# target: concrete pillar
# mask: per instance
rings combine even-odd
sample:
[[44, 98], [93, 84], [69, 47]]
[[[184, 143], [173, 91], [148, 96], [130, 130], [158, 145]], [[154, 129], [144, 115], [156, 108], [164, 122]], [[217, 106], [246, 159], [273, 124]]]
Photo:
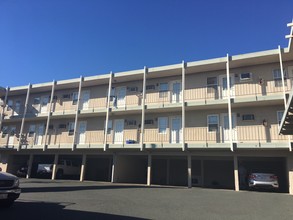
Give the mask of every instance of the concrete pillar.
[[55, 154], [54, 159], [53, 167], [52, 171], [52, 175], [51, 179], [54, 180], [55, 180], [56, 176], [57, 168], [56, 170], [57, 167], [59, 155], [57, 154]]
[[148, 160], [147, 175], [147, 185], [150, 186], [151, 184], [151, 176], [152, 162], [152, 158], [151, 154], [148, 154]]
[[30, 154], [28, 164], [28, 168], [26, 177], [27, 179], [30, 178], [31, 174], [31, 172], [33, 161], [33, 154]]
[[192, 186], [192, 164], [191, 155], [189, 155], [187, 156], [188, 168], [187, 166], [188, 172], [188, 188], [191, 188]]
[[234, 179], [235, 191], [239, 191], [239, 182], [238, 167], [238, 159], [236, 155], [233, 156], [234, 164]]
[[141, 151], [143, 150], [144, 138], [144, 134], [145, 118], [145, 105], [146, 89], [146, 76], [148, 71], [147, 67], [144, 67], [143, 82], [143, 88], [142, 101], [141, 105], [142, 109], [142, 114], [141, 127], [140, 132], [141, 130], [140, 137], [140, 147]]
[[287, 169], [288, 177], [289, 193], [291, 195], [293, 195], [293, 155], [292, 157], [291, 155], [287, 157]]
[[86, 154], [83, 154], [82, 159], [81, 170], [80, 177], [80, 181], [84, 181], [85, 172], [86, 164]]
[[182, 95], [182, 103], [181, 101], [182, 107], [182, 117], [181, 121], [182, 125], [182, 141], [181, 139], [182, 145], [182, 151], [185, 151], [185, 75], [186, 65], [184, 61], [182, 63], [182, 93], [181, 91]]
[[169, 185], [170, 183], [169, 178], [170, 180], [169, 172], [170, 174], [170, 161], [171, 160], [167, 159], [167, 169], [166, 173], [167, 171], [166, 180], [166, 184]]
[[107, 109], [105, 122], [104, 137], [104, 151], [108, 150], [107, 149], [107, 134], [109, 118], [110, 104], [110, 98], [112, 87], [112, 80], [114, 76], [112, 72], [111, 71], [109, 78], [108, 94], [107, 97]]
[[111, 182], [114, 183], [116, 181], [115, 176], [115, 170], [116, 162], [117, 158], [115, 157], [117, 157], [114, 153], [113, 158], [112, 165], [112, 169]]

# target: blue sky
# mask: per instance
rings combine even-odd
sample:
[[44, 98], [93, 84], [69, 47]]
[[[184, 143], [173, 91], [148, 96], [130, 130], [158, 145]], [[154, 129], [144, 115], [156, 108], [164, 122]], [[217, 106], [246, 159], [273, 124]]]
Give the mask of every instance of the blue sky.
[[0, 0], [0, 86], [14, 86], [45, 82], [79, 77], [80, 75], [87, 76], [138, 69], [145, 66], [152, 67], [179, 63], [183, 61], [192, 61], [225, 56], [227, 53], [233, 55], [277, 48], [278, 46], [287, 47], [288, 41], [284, 36], [290, 32], [286, 25], [293, 19], [293, 0], [287, 0], [232, 0], [222, 1], [212, 0], [90, 0]]

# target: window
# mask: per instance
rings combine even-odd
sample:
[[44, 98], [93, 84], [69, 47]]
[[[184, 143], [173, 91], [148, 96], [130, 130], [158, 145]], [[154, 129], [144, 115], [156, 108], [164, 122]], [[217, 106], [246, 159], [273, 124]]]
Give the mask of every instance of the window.
[[5, 137], [7, 135], [8, 131], [8, 126], [3, 126], [2, 129], [2, 137]]
[[282, 124], [281, 123], [282, 118], [284, 113], [284, 111], [277, 111], [277, 117], [278, 125]]
[[155, 85], [146, 85], [146, 90], [155, 90]]
[[72, 105], [76, 105], [78, 101], [78, 92], [74, 92], [72, 95]]
[[16, 131], [16, 128], [14, 127], [13, 126], [10, 130], [10, 135], [15, 135]]
[[111, 134], [113, 128], [112, 127], [112, 120], [108, 120], [108, 123], [107, 134]]
[[208, 115], [208, 131], [211, 132], [218, 132], [219, 122], [218, 115]]
[[38, 97], [36, 98], [34, 98], [33, 103], [35, 105], [41, 104], [40, 103], [40, 98]]
[[165, 134], [167, 133], [168, 121], [168, 117], [159, 117], [158, 120], [158, 125], [159, 133], [161, 134]]
[[208, 77], [207, 80], [207, 92], [210, 93], [214, 93], [217, 89], [217, 77]]
[[240, 81], [248, 81], [252, 79], [252, 73], [248, 72], [249, 73], [241, 73], [240, 76]]
[[7, 107], [8, 105], [7, 110], [10, 111], [13, 107], [13, 100], [8, 100]]
[[155, 122], [151, 119], [147, 119], [149, 120], [145, 120], [145, 125], [155, 124], [153, 123]]
[[70, 122], [68, 128], [68, 134], [69, 136], [74, 135], [74, 129], [75, 123], [74, 122]]
[[138, 91], [138, 87], [130, 87], [127, 89], [131, 92], [137, 92]]
[[59, 124], [59, 128], [61, 129], [65, 129], [66, 128], [66, 124]]
[[168, 83], [160, 83], [159, 88], [159, 96], [160, 98], [164, 98], [167, 97], [168, 93], [167, 94], [168, 90]]
[[30, 125], [29, 128], [29, 134], [28, 135], [29, 137], [33, 137], [35, 132], [35, 125]]
[[61, 97], [63, 97], [63, 99], [70, 99], [70, 94], [65, 94]]
[[242, 120], [245, 121], [254, 120], [255, 119], [254, 114], [243, 114], [242, 116]]
[[127, 125], [131, 126], [135, 126], [136, 124], [136, 120], [126, 120]]
[[[279, 69], [274, 69], [273, 72], [273, 77], [275, 82], [275, 86], [278, 87], [282, 87], [282, 77], [281, 70]], [[287, 86], [287, 80], [286, 82], [287, 76], [287, 75], [285, 71], [283, 71], [284, 75], [284, 85]]]

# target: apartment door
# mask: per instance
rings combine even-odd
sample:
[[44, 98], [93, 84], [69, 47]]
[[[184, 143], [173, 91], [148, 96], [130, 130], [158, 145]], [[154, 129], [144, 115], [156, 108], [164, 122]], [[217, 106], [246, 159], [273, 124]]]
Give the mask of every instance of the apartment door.
[[179, 103], [181, 100], [181, 82], [175, 81], [176, 82], [172, 82], [171, 85], [172, 94], [171, 97], [171, 102], [174, 103]]
[[34, 145], [41, 145], [42, 143], [42, 141], [44, 133], [44, 126], [43, 124], [39, 124], [36, 129], [36, 133], [35, 138]]
[[124, 119], [118, 119], [114, 120], [114, 144], [121, 144], [123, 143], [123, 139], [124, 123]]
[[116, 87], [117, 101], [117, 106], [125, 106], [126, 89], [126, 87], [118, 87], [117, 89]]
[[10, 127], [10, 131], [8, 140], [8, 144], [9, 146], [13, 146], [14, 144], [15, 135], [16, 131], [16, 127], [15, 126], [11, 126], [13, 127]]
[[18, 116], [20, 113], [20, 109], [21, 103], [19, 100], [15, 102], [15, 107], [13, 113], [14, 116]]
[[[223, 75], [219, 76], [220, 85], [220, 89], [221, 97], [224, 99], [228, 97], [228, 92], [227, 79], [226, 75]], [[230, 75], [230, 97], [234, 97], [235, 95], [234, 79], [234, 75]]]
[[83, 110], [87, 110], [89, 106], [90, 92], [91, 91], [82, 91], [81, 96], [80, 105], [80, 109]]
[[40, 109], [40, 113], [46, 113], [48, 110], [49, 97], [47, 96], [43, 96], [42, 98], [41, 96]]
[[170, 122], [171, 126], [171, 143], [180, 143], [181, 137], [181, 125], [182, 127], [181, 121], [181, 117], [177, 116], [175, 117], [171, 117], [171, 124]]
[[[230, 140], [229, 123], [229, 118], [227, 113], [223, 113], [225, 114], [221, 114], [222, 136], [222, 140], [225, 144], [225, 142], [229, 142]], [[232, 113], [232, 133], [231, 131], [232, 139], [233, 141], [237, 141], [237, 137], [236, 122], [236, 117], [235, 113]]]
[[77, 143], [80, 144], [85, 144], [86, 135], [86, 131], [87, 123], [86, 121], [80, 121], [79, 123], [78, 130]]

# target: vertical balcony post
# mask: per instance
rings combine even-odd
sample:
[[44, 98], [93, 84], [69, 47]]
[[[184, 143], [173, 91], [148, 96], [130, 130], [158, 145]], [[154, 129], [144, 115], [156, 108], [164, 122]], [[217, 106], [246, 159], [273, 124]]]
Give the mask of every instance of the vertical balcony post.
[[107, 147], [107, 136], [108, 124], [109, 118], [110, 102], [110, 98], [111, 94], [112, 86], [113, 73], [111, 71], [109, 78], [109, 85], [108, 90], [107, 103], [106, 118], [105, 122], [104, 137], [104, 151], [106, 151]]
[[[284, 101], [284, 109], [286, 109], [286, 106], [287, 102], [286, 97], [285, 84], [284, 71], [282, 59], [282, 51], [280, 45], [278, 47], [279, 53], [279, 57], [280, 67], [282, 82], [283, 95]], [[288, 136], [288, 145], [289, 151], [292, 151], [290, 136]]]
[[0, 133], [2, 130], [2, 122], [4, 118], [4, 114], [7, 101], [8, 95], [10, 88], [8, 87], [6, 87], [5, 93], [5, 97], [3, 101], [4, 101], [2, 108], [1, 107], [2, 111], [0, 117]]
[[182, 120], [181, 118], [182, 126], [182, 141], [181, 139], [182, 143], [182, 151], [185, 151], [185, 75], [186, 65], [184, 61], [182, 61]]
[[83, 78], [84, 77], [80, 76], [80, 80], [79, 84], [78, 95], [77, 103], [76, 112], [74, 125], [73, 140], [72, 147], [72, 151], [74, 151], [76, 147], [76, 137], [78, 125], [78, 118], [80, 111], [80, 105], [79, 107], [80, 103], [81, 92], [82, 86]]
[[188, 175], [188, 188], [192, 188], [192, 159], [190, 153], [187, 157], [187, 161], [188, 163], [187, 162], [188, 165], [187, 169], [188, 173], [187, 171]]
[[52, 87], [50, 100], [48, 113], [46, 126], [45, 133], [43, 148], [43, 150], [44, 152], [47, 148], [47, 139], [49, 127], [50, 121], [50, 117], [52, 113], [52, 105], [55, 87], [56, 81], [53, 81], [52, 83]]
[[82, 156], [82, 162], [81, 167], [80, 180], [81, 182], [84, 181], [85, 172], [86, 166], [86, 158], [87, 160], [86, 156], [88, 156], [84, 153]]
[[51, 179], [54, 180], [56, 179], [56, 175], [57, 169], [56, 170], [57, 167], [59, 156], [60, 155], [56, 154], [54, 156], [54, 161], [52, 170], [52, 174]]
[[29, 97], [30, 95], [31, 86], [32, 88], [31, 84], [29, 84], [27, 89], [27, 93], [25, 103], [24, 110], [23, 114], [22, 119], [20, 130], [19, 137], [19, 142], [17, 151], [19, 151], [21, 149], [22, 141], [23, 132], [25, 121], [27, 110]]
[[235, 191], [239, 191], [239, 181], [238, 174], [239, 176], [238, 171], [238, 160], [237, 155], [235, 155], [233, 156], [234, 166], [234, 181]]
[[147, 185], [150, 186], [151, 184], [151, 177], [152, 163], [152, 156], [149, 152], [148, 156], [148, 160], [147, 175]]
[[31, 177], [31, 173], [33, 161], [33, 154], [30, 154], [29, 156], [29, 160], [27, 166], [28, 164], [28, 168], [26, 177], [27, 179]]
[[228, 110], [229, 126], [229, 136], [230, 148], [232, 152], [233, 150], [233, 146], [232, 129], [232, 121], [231, 104], [231, 97], [230, 80], [230, 73], [229, 64], [230, 58], [228, 53], [227, 55], [226, 67], [227, 87], [227, 92]]
[[142, 114], [141, 127], [140, 131], [141, 129], [140, 138], [140, 147], [141, 151], [143, 150], [144, 142], [144, 133], [145, 117], [145, 104], [146, 88], [146, 76], [148, 71], [147, 67], [144, 67], [143, 80], [143, 86], [142, 103], [141, 105], [142, 109]]

